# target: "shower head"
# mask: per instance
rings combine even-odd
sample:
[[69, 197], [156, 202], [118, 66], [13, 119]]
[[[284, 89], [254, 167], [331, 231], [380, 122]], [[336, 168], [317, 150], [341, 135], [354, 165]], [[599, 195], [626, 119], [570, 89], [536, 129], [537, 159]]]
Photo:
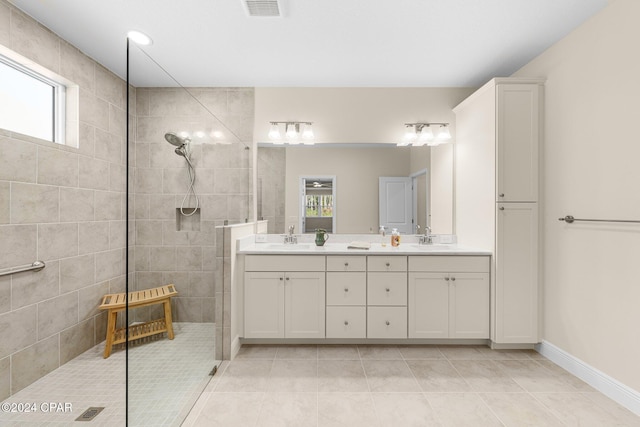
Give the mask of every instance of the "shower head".
[[181, 147], [186, 144], [190, 142], [190, 138], [186, 137], [182, 137], [173, 132], [169, 132], [165, 134], [165, 139], [171, 144], [178, 147]]
[[176, 154], [177, 154], [186, 158], [187, 158], [187, 154], [186, 156], [184, 145], [182, 145], [174, 150]]

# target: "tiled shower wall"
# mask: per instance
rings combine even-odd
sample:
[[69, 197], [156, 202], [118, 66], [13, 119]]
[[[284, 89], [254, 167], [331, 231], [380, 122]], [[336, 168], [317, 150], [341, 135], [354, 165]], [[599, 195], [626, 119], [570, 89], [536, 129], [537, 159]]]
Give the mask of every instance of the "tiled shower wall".
[[[254, 95], [253, 88], [138, 88], [136, 92], [137, 124], [136, 128], [134, 205], [135, 213], [135, 275], [137, 288], [147, 288], [169, 283], [174, 283], [179, 295], [172, 299], [174, 320], [185, 322], [214, 322], [216, 306], [223, 303], [215, 299], [215, 283], [222, 280], [222, 258], [216, 256], [216, 239], [215, 226], [223, 225], [225, 220], [231, 223], [243, 222], [251, 216], [251, 182], [253, 125], [254, 119]], [[187, 132], [192, 135], [192, 162], [196, 169], [196, 190], [200, 201], [198, 217], [183, 218], [178, 211], [188, 187], [188, 177], [185, 159], [174, 152], [175, 148], [163, 138], [166, 132]], [[151, 307], [147, 310], [136, 310], [136, 320], [145, 321], [161, 315], [157, 311], [160, 307]], [[201, 139], [194, 136], [197, 131], [203, 131], [206, 137]], [[213, 131], [222, 132], [222, 137], [210, 136]], [[193, 208], [195, 204], [192, 198], [187, 206]]]
[[105, 335], [106, 319], [97, 309], [102, 294], [124, 291], [125, 205], [125, 83], [117, 77], [4, 0], [0, 0], [0, 44], [32, 60], [79, 85], [79, 148], [72, 148], [0, 130], [0, 269], [28, 264], [38, 259], [45, 260], [47, 267], [39, 272], [28, 272], [0, 277], [0, 400], [16, 392], [103, 340]]

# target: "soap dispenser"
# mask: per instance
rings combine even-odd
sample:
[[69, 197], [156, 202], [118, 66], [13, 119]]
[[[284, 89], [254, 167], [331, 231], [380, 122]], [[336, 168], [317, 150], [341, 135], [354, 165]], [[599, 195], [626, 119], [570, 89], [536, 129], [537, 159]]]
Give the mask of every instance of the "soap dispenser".
[[391, 245], [394, 247], [398, 247], [400, 243], [400, 235], [396, 227], [392, 229], [391, 240]]

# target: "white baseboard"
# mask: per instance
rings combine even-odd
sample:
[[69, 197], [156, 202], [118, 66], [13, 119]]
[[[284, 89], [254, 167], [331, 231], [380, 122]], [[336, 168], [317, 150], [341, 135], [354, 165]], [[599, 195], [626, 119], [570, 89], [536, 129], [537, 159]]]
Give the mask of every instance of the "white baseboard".
[[556, 346], [544, 340], [536, 346], [536, 350], [545, 357], [584, 381], [602, 393], [636, 414], [640, 416], [640, 393], [593, 367]]

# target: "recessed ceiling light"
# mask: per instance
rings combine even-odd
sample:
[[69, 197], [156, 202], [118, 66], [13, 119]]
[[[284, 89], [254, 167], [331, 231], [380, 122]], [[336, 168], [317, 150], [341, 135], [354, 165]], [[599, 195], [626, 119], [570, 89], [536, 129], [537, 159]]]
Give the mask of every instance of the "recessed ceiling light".
[[134, 42], [139, 45], [150, 45], [153, 43], [151, 38], [145, 34], [141, 32], [133, 30], [127, 33], [127, 37]]

